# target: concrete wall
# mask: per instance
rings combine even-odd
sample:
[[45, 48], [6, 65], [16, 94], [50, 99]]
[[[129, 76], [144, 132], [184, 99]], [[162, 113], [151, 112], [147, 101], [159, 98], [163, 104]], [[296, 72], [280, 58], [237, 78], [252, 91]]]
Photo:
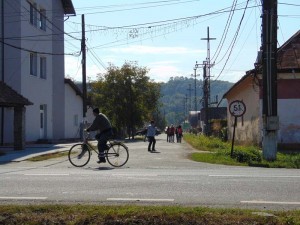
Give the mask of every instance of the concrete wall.
[[65, 113], [65, 138], [79, 138], [80, 136], [80, 124], [82, 123], [83, 117], [82, 118], [83, 113], [82, 112], [83, 108], [82, 97], [78, 95], [76, 95], [75, 90], [71, 88], [69, 84], [65, 84], [65, 100], [66, 104]]
[[[4, 82], [18, 92], [21, 93], [21, 75], [22, 67], [20, 66], [22, 63], [21, 56], [21, 52], [18, 48], [21, 47], [21, 39], [7, 39], [4, 43], [10, 44], [17, 47], [17, 48], [13, 48], [7, 45], [4, 45]], [[21, 8], [21, 5], [19, 1], [14, 2], [14, 7], [11, 7], [11, 1], [4, 1], [4, 13], [12, 16], [4, 16], [4, 38], [13, 37], [21, 37], [21, 27], [20, 16], [16, 12], [16, 11], [20, 12]], [[3, 139], [4, 144], [9, 143], [13, 143], [13, 136], [14, 112], [13, 108], [5, 108], [3, 112], [4, 112], [4, 141]]]
[[[240, 100], [244, 102], [246, 106], [246, 113], [242, 117], [238, 117], [235, 135], [235, 139], [237, 142], [250, 144], [251, 143], [259, 144], [261, 140], [260, 115], [260, 107], [259, 90], [253, 87], [252, 79], [247, 79], [239, 85], [228, 97], [228, 107], [231, 102], [236, 100]], [[233, 130], [234, 126], [234, 117], [229, 113], [229, 106], [227, 110], [228, 128], [228, 135], [229, 139], [232, 139]]]
[[[299, 74], [278, 74], [278, 99], [277, 104], [279, 121], [278, 140], [278, 144], [291, 144], [300, 143], [300, 83]], [[236, 134], [235, 138], [237, 142], [257, 144], [261, 144], [263, 127], [262, 122], [262, 96], [257, 85], [253, 85], [252, 78], [247, 78], [231, 91], [227, 96], [228, 104], [235, 100], [243, 100], [247, 107], [246, 112], [243, 117], [239, 117], [236, 129]], [[228, 118], [229, 138], [232, 139], [233, 126], [234, 122], [234, 117], [232, 117], [228, 110]]]
[[[64, 37], [63, 33], [64, 27], [64, 14], [61, 0], [43, 1], [45, 0], [31, 0], [37, 4], [38, 9], [42, 8], [46, 10], [46, 15], [49, 20], [46, 21], [46, 30], [42, 30], [39, 26], [33, 26], [30, 22], [30, 4], [25, 0], [19, 1], [4, 1], [5, 5], [5, 12], [11, 16], [5, 16], [5, 37], [21, 37], [23, 38], [9, 39], [6, 42], [17, 47], [38, 52], [37, 57], [37, 76], [30, 75], [30, 52], [7, 46], [5, 46], [5, 77], [4, 81], [15, 90], [34, 104], [26, 107], [25, 124], [26, 142], [36, 141], [41, 138], [50, 139], [62, 139], [65, 135], [65, 130], [64, 126], [65, 122], [64, 63], [64, 55], [59, 56], [46, 53], [64, 53]], [[4, 143], [13, 143], [13, 109], [5, 109], [5, 126]], [[43, 136], [41, 136], [40, 127], [40, 105], [45, 106], [45, 112], [44, 117], [45, 119]], [[46, 57], [46, 79], [41, 78], [40, 73], [40, 57]], [[52, 33], [59, 33], [62, 35], [52, 35]], [[21, 16], [19, 12], [23, 12]]]
[[[61, 125], [65, 123], [65, 106], [65, 100], [64, 96], [65, 96], [64, 71], [64, 55], [56, 55], [53, 59], [52, 63], [53, 73], [53, 84], [52, 88], [53, 96], [52, 102], [53, 106], [52, 112], [53, 116], [53, 139], [59, 139], [64, 137], [65, 132], [65, 128]], [[52, 4], [53, 8], [52, 7], [51, 21], [55, 22], [55, 26], [52, 27], [54, 33], [58, 33], [62, 35], [56, 35], [52, 37], [53, 39], [52, 51], [55, 53], [64, 53], [64, 41], [56, 41], [59, 40], [64, 40], [64, 34], [63, 36], [64, 26], [64, 14], [62, 5], [61, 0], [51, 0]]]
[[300, 99], [281, 99], [278, 100], [278, 104], [279, 126], [280, 128], [278, 132], [278, 142], [281, 143], [300, 143]]

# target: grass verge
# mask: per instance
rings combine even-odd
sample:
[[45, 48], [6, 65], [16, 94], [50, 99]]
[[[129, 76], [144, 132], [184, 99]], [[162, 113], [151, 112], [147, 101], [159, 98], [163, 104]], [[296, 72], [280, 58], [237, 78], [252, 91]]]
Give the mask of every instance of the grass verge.
[[68, 151], [64, 152], [61, 152], [49, 153], [37, 156], [27, 159], [29, 161], [37, 162], [38, 161], [48, 160], [49, 159], [63, 157], [68, 156]]
[[105, 206], [83, 205], [51, 205], [25, 206], [5, 205], [0, 207], [0, 224], [29, 224], [33, 225], [38, 224], [104, 224], [108, 225], [113, 224], [123, 225], [128, 224], [156, 225], [157, 224], [161, 225], [168, 224], [176, 225], [183, 224], [201, 224], [210, 225], [231, 224], [254, 225], [252, 224], [277, 225], [293, 225], [300, 224], [300, 210], [288, 211], [268, 211], [259, 212], [251, 210], [233, 209], [215, 209], [199, 207], [187, 207], [171, 206], [167, 207], [163, 206]]
[[271, 162], [264, 160], [262, 156], [262, 151], [258, 147], [252, 146], [234, 146], [233, 156], [231, 159], [231, 144], [227, 142], [222, 142], [219, 138], [207, 137], [203, 135], [198, 136], [193, 134], [184, 134], [184, 140], [190, 144], [196, 149], [204, 151], [207, 151], [207, 153], [193, 153], [191, 157], [194, 161], [205, 162], [209, 163], [229, 165], [250, 166], [262, 167], [275, 168], [300, 168], [300, 154], [298, 153], [291, 154], [277, 153], [277, 158], [275, 161]]

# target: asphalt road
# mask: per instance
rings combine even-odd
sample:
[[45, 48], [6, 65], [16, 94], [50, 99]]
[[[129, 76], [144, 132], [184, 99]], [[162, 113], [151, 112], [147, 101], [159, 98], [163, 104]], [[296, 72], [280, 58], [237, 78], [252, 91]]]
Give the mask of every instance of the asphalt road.
[[157, 153], [147, 153], [147, 142], [140, 141], [125, 143], [129, 147], [130, 157], [128, 162], [123, 168], [114, 168], [107, 164], [96, 164], [97, 157], [94, 153], [89, 164], [83, 168], [75, 168], [68, 161], [66, 157], [53, 159], [40, 162], [32, 162], [26, 161], [9, 163], [0, 165], [0, 204], [9, 204], [13, 203], [24, 204], [63, 203], [121, 204], [171, 205], [222, 207], [269, 209], [279, 210], [300, 209], [300, 170], [286, 169], [255, 168], [217, 165], [193, 162], [188, 157], [194, 150], [185, 143], [166, 143], [166, 135], [158, 135], [157, 140]]

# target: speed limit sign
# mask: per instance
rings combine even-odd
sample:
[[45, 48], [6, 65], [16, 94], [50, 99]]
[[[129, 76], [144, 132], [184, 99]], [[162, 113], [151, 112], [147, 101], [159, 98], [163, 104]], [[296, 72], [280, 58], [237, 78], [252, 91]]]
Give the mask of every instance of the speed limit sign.
[[246, 111], [246, 104], [245, 106], [244, 102], [238, 100], [234, 100], [236, 101], [231, 102], [229, 108], [230, 113], [232, 116], [239, 117], [243, 116]]

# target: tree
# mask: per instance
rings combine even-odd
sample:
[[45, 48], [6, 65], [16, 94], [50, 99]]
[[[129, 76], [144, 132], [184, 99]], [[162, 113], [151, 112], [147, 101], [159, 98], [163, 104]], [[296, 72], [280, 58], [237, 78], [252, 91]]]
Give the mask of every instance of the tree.
[[140, 67], [135, 63], [125, 62], [123, 66], [119, 68], [111, 64], [105, 74], [99, 75], [99, 80], [92, 85], [91, 97], [92, 99], [93, 105], [99, 106], [104, 113], [110, 118], [114, 126], [120, 131], [125, 129], [129, 137], [134, 137], [135, 132], [137, 127], [143, 126], [145, 121], [149, 121], [153, 113], [156, 109], [158, 105], [158, 101], [160, 97], [160, 85], [151, 81], [147, 74], [149, 70], [145, 67]]

